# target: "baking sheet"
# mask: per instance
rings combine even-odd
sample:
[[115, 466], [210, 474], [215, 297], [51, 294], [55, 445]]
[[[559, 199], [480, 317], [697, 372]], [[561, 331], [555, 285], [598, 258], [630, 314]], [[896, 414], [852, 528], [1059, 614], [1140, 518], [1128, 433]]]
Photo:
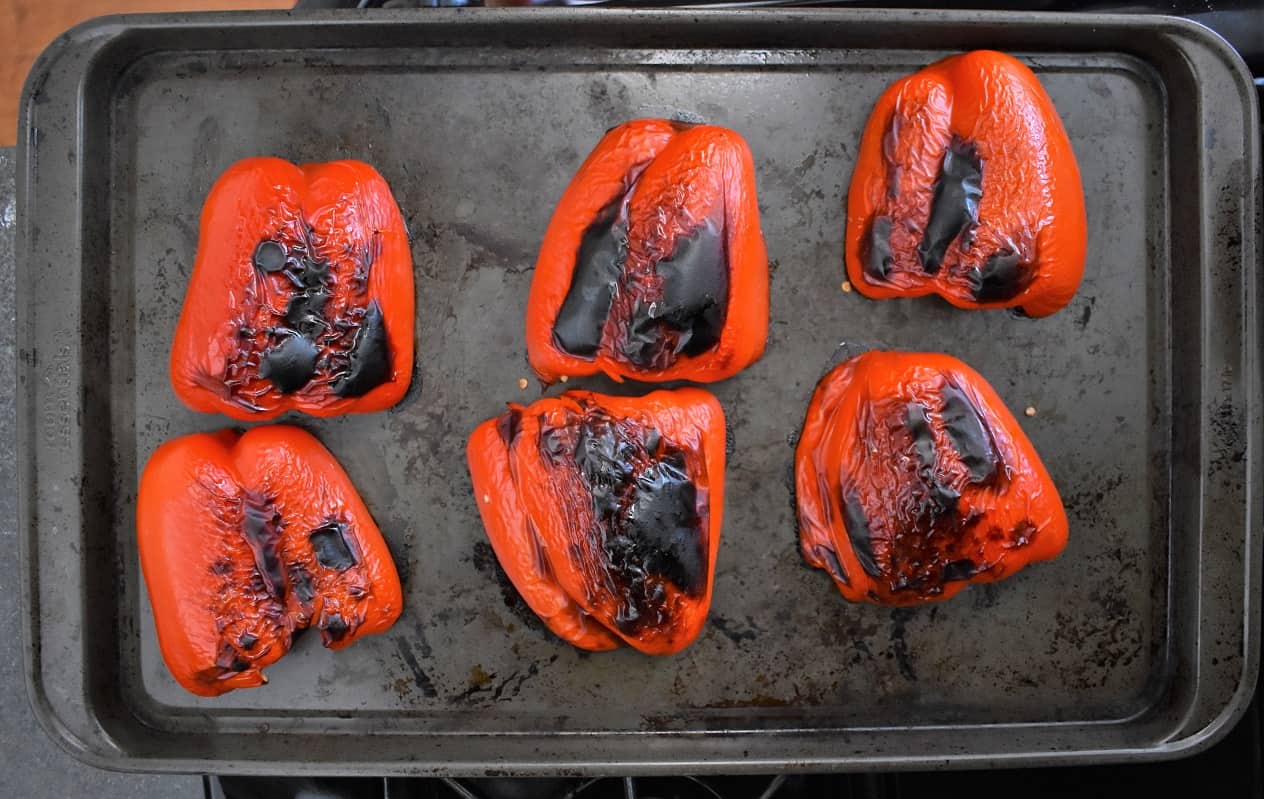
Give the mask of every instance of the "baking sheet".
[[[1167, 756], [1205, 744], [1249, 702], [1257, 658], [1259, 390], [1256, 249], [1259, 183], [1254, 99], [1237, 57], [1203, 28], [1173, 20], [1049, 15], [826, 11], [597, 13], [571, 9], [356, 16], [223, 15], [113, 19], [73, 31], [36, 65], [23, 105], [19, 329], [23, 490], [33, 694], [40, 714], [87, 761], [118, 767], [228, 771], [382, 773], [638, 772], [903, 767]], [[760, 363], [714, 387], [735, 437], [711, 620], [698, 642], [677, 657], [653, 660], [628, 650], [589, 656], [554, 639], [506, 590], [480, 526], [462, 456], [466, 433], [509, 401], [531, 401], [521, 330], [535, 248], [568, 177], [606, 128], [637, 116], [685, 116], [735, 128], [751, 145], [772, 272], [770, 345]], [[168, 386], [166, 356], [195, 251], [199, 208], [215, 176], [239, 158], [261, 154], [303, 160], [366, 159], [388, 179], [410, 227], [417, 278], [417, 370], [409, 397], [388, 413], [296, 422], [316, 433], [344, 465], [385, 533], [405, 581], [406, 610], [393, 630], [335, 655], [309, 635], [269, 671], [269, 686], [209, 700], [185, 694], [164, 671], [139, 571], [133, 532], [136, 482], [145, 458], [166, 438], [232, 423], [183, 409]], [[788, 482], [792, 444], [815, 381], [839, 356], [871, 346], [949, 352], [977, 368], [1013, 409], [1038, 409], [1020, 420], [1064, 496], [1072, 535], [1063, 557], [941, 604], [906, 610], [849, 604], [798, 556]], [[951, 52], [982, 45], [1010, 50], [1035, 68], [1066, 124], [1084, 179], [1090, 232], [1086, 280], [1070, 306], [1046, 320], [956, 311], [934, 298], [876, 303], [840, 290], [845, 196], [859, 136], [872, 102], [891, 81]], [[635, 393], [643, 388], [585, 379], [568, 385]]]

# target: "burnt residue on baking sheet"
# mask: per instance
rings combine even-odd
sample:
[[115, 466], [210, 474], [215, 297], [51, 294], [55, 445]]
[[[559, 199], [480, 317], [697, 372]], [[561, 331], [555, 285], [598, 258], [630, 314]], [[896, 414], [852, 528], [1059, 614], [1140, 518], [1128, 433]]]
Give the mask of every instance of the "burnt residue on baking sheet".
[[733, 620], [712, 614], [707, 622], [722, 635], [734, 644], [740, 646], [748, 642], [754, 642], [762, 631], [752, 616], [748, 615], [743, 620]]
[[472, 545], [469, 560], [480, 575], [493, 581], [499, 588], [503, 604], [526, 627], [536, 633], [542, 633], [555, 638], [552, 633], [527, 604], [501, 566], [490, 543], [486, 541], [477, 541]]
[[918, 613], [918, 608], [896, 608], [891, 611], [890, 646], [900, 674], [909, 681], [916, 681], [917, 677], [913, 664], [913, 657], [906, 639], [906, 626]]
[[396, 638], [396, 649], [401, 659], [408, 668], [414, 679], [414, 683], [424, 696], [428, 698], [435, 698], [438, 694], [433, 682], [421, 665], [420, 661], [406, 638]]

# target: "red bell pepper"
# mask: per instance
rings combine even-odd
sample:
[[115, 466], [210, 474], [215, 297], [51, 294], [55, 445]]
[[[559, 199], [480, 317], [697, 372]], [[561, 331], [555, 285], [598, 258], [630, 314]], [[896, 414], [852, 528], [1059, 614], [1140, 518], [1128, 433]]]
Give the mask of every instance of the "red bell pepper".
[[541, 246], [528, 301], [526, 333], [530, 364], [543, 382], [603, 372], [614, 379], [718, 381], [734, 374], [761, 357], [768, 328], [768, 267], [759, 220], [753, 163], [749, 149], [739, 134], [723, 128], [650, 119], [628, 122], [609, 131], [578, 170], [558, 204]]
[[902, 605], [950, 598], [967, 583], [999, 581], [1030, 563], [1056, 557], [1067, 543], [1068, 523], [1058, 492], [1028, 439], [993, 389], [971, 368], [947, 355], [870, 351], [833, 368], [816, 386], [796, 452], [796, 491], [801, 550], [808, 563], [829, 573], [847, 600]]
[[184, 436], [165, 443], [150, 457], [142, 476], [137, 503], [137, 528], [140, 556], [164, 660], [177, 682], [196, 695], [211, 696], [268, 682], [262, 670], [288, 652], [295, 632], [315, 623], [327, 648], [342, 649], [364, 635], [383, 632], [392, 625], [402, 610], [401, 587], [394, 563], [378, 528], [339, 463], [313, 436], [297, 428], [279, 425], [258, 427], [240, 435], [232, 430]]
[[622, 398], [577, 391], [538, 401], [527, 407], [512, 405], [504, 414], [483, 423], [470, 436], [467, 453], [477, 505], [497, 559], [525, 601], [555, 634], [579, 648], [600, 651], [625, 643], [649, 655], [678, 653], [698, 636], [708, 615], [721, 528], [725, 459], [725, 423], [721, 406], [710, 394], [697, 388], [654, 392], [640, 398]]
[[1069, 303], [1081, 282], [1086, 250], [1086, 219], [1080, 174], [1068, 137], [1054, 107], [1035, 75], [1014, 58], [998, 52], [977, 51], [945, 59], [893, 84], [879, 99], [865, 128], [848, 198], [846, 257], [848, 277], [861, 293], [876, 299], [936, 293], [960, 308], [1019, 308], [1033, 318], [1051, 314]]
[[241, 420], [267, 420], [291, 409], [318, 416], [382, 410], [400, 401], [409, 386], [413, 360], [414, 290], [411, 254], [405, 224], [385, 180], [369, 165], [351, 160], [298, 166], [276, 158], [251, 158], [231, 166], [216, 182], [203, 208], [198, 253], [171, 351], [170, 372], [175, 394], [192, 410], [222, 413]]

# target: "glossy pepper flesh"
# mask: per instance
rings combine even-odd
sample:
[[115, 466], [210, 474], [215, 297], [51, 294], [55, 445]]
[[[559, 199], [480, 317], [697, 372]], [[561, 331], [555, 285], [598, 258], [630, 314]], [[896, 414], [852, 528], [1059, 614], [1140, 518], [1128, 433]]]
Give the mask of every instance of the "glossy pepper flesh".
[[530, 364], [543, 382], [603, 372], [614, 379], [715, 381], [731, 376], [761, 357], [768, 328], [768, 266], [760, 225], [752, 157], [742, 137], [726, 128], [649, 119], [628, 122], [609, 131], [581, 166], [558, 203], [539, 251], [528, 303], [526, 332]]
[[808, 564], [827, 571], [847, 599], [899, 606], [949, 598], [968, 583], [997, 581], [1031, 563], [1056, 557], [1067, 543], [1068, 523], [1057, 490], [1018, 423], [983, 378], [959, 360], [945, 355], [870, 351], [833, 368], [816, 386], [796, 452], [795, 481], [801, 551]]
[[267, 682], [262, 670], [288, 652], [295, 632], [315, 624], [326, 647], [341, 649], [363, 636], [387, 630], [402, 610], [401, 586], [388, 548], [358, 494], [337, 461], [314, 437], [296, 427], [260, 426], [240, 435], [232, 430], [181, 437], [159, 446], [144, 468], [138, 496], [137, 527], [140, 555], [164, 660], [178, 682], [194, 694], [211, 696]]
[[720, 535], [725, 459], [725, 421], [718, 401], [700, 388], [654, 392], [642, 398], [611, 397], [588, 392], [571, 392], [524, 407], [512, 405], [505, 413], [480, 425], [469, 438], [468, 456], [475, 496], [488, 536], [504, 570], [531, 609], [560, 637], [583, 650], [609, 650], [623, 642], [646, 654], [671, 654], [684, 648], [700, 633], [708, 612]]
[[1013, 57], [992, 51], [978, 51], [947, 58], [893, 84], [878, 100], [864, 131], [848, 199], [846, 258], [849, 280], [865, 295], [878, 299], [935, 293], [961, 308], [1019, 308], [1032, 317], [1046, 316], [1068, 304], [1082, 281], [1086, 248], [1086, 218], [1079, 170], [1066, 133], [1054, 107], [1035, 75]]
[[411, 255], [405, 225], [386, 182], [371, 166], [351, 160], [298, 166], [276, 158], [250, 158], [231, 166], [214, 185], [203, 208], [198, 252], [172, 348], [169, 372], [176, 395], [193, 410], [222, 413], [241, 420], [267, 420], [291, 409], [318, 416], [380, 410], [396, 404], [408, 389], [413, 361], [414, 287]]

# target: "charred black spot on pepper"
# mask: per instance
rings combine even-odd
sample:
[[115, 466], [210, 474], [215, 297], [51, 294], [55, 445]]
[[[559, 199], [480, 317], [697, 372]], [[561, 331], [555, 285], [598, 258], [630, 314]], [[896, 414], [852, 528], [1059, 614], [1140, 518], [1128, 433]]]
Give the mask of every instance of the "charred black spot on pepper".
[[960, 499], [960, 493], [950, 486], [940, 481], [933, 479], [928, 481], [930, 506], [929, 511], [933, 516], [939, 516], [954, 511]]
[[322, 315], [329, 298], [329, 294], [325, 290], [317, 288], [307, 290], [290, 296], [284, 318], [287, 324], [311, 340], [327, 327]]
[[353, 290], [357, 293], [363, 293], [367, 288], [370, 275], [377, 256], [380, 254], [381, 244], [381, 230], [374, 230], [368, 244], [361, 248], [358, 254], [354, 271], [349, 282]]
[[631, 363], [642, 368], [665, 367], [668, 362], [663, 344], [661, 327], [655, 310], [638, 299], [634, 305], [625, 338], [619, 345], [622, 353]]
[[642, 432], [642, 445], [647, 453], [652, 456], [658, 451], [661, 440], [661, 435], [657, 429], [653, 427], [645, 427]]
[[676, 249], [671, 258], [659, 261], [655, 268], [662, 281], [662, 294], [655, 302], [635, 302], [625, 342], [621, 342], [621, 350], [631, 363], [643, 368], [663, 367], [671, 364], [679, 353], [692, 358], [707, 351], [719, 341], [727, 313], [729, 282], [726, 245], [722, 223], [708, 220], [690, 235], [677, 240]]
[[948, 248], [962, 233], [967, 233], [978, 221], [978, 206], [982, 191], [982, 167], [973, 144], [959, 139], [954, 139], [945, 153], [940, 175], [935, 182], [930, 216], [918, 251], [924, 270], [931, 275], [939, 271]]
[[278, 602], [283, 601], [286, 590], [278, 550], [282, 524], [279, 514], [267, 499], [251, 492], [245, 492], [243, 498], [243, 513], [241, 533], [252, 553], [258, 574], [268, 595]]
[[217, 576], [225, 576], [229, 574], [233, 571], [233, 562], [228, 558], [219, 558], [210, 566], [210, 571]]
[[248, 662], [240, 658], [236, 651], [228, 643], [222, 642], [216, 657], [215, 665], [224, 672], [238, 673], [247, 670], [250, 666]]
[[969, 559], [959, 559], [948, 563], [943, 567], [942, 578], [945, 582], [954, 581], [967, 580], [979, 572], [975, 563]]
[[923, 469], [933, 469], [936, 461], [935, 452], [935, 444], [927, 413], [927, 408], [920, 403], [909, 403], [906, 408], [906, 425], [912, 436], [915, 453]]
[[555, 344], [562, 350], [575, 357], [593, 357], [599, 348], [603, 328], [627, 258], [628, 241], [626, 227], [619, 219], [623, 198], [619, 197], [602, 211], [584, 233], [577, 255], [568, 293], [554, 322], [553, 335]]
[[834, 578], [846, 585], [850, 585], [849, 577], [845, 569], [838, 558], [837, 553], [830, 547], [822, 545], [815, 545], [813, 552], [825, 563], [827, 572]]
[[516, 408], [511, 408], [497, 418], [496, 427], [499, 436], [506, 447], [511, 447], [520, 431], [522, 412]]
[[[666, 580], [693, 597], [705, 591], [708, 566], [696, 489], [687, 472], [683, 451], [657, 432], [619, 423], [596, 411], [577, 425], [577, 433], [571, 456], [591, 494], [594, 517], [610, 585], [615, 587], [620, 598], [614, 622], [625, 635], [666, 622]], [[545, 452], [558, 449], [562, 435], [543, 436], [540, 449]]]
[[617, 512], [622, 493], [632, 475], [632, 458], [636, 455], [635, 443], [618, 438], [610, 424], [590, 425], [585, 424], [580, 431], [574, 456], [591, 491], [594, 505], [599, 515], [610, 516]]
[[312, 547], [315, 558], [320, 565], [341, 572], [354, 566], [357, 562], [350, 544], [346, 539], [344, 525], [335, 521], [331, 521], [309, 533], [308, 539]]
[[537, 421], [539, 425], [538, 446], [541, 452], [550, 462], [555, 464], [563, 460], [565, 456], [569, 454], [563, 437], [560, 430], [548, 427], [546, 417], [538, 414]]
[[688, 356], [695, 356], [709, 350], [718, 342], [724, 325], [728, 303], [729, 282], [727, 248], [722, 221], [708, 220], [683, 241], [678, 240], [673, 258], [657, 263], [656, 271], [663, 280], [660, 317], [680, 333], [677, 350]]
[[310, 258], [304, 258], [301, 262], [301, 267], [299, 275], [300, 282], [307, 288], [315, 288], [323, 285], [329, 279], [329, 266], [327, 262], [315, 260]]
[[328, 641], [337, 642], [346, 636], [350, 629], [349, 626], [340, 614], [332, 614], [324, 619], [321, 629]]
[[260, 360], [259, 373], [260, 377], [271, 380], [275, 387], [281, 392], [287, 394], [298, 390], [308, 383], [316, 372], [316, 361], [319, 355], [319, 350], [313, 342], [294, 331], [279, 331], [283, 337], [280, 343], [264, 352]]
[[967, 273], [975, 300], [982, 302], [1004, 301], [1011, 299], [1024, 289], [1026, 283], [1024, 271], [1020, 265], [1020, 255], [1007, 251], [993, 254], [985, 263], [981, 271], [976, 267]]
[[253, 266], [261, 271], [268, 273], [274, 273], [282, 270], [286, 266], [287, 254], [286, 249], [281, 243], [270, 240], [264, 240], [257, 245], [252, 257]]
[[847, 493], [844, 499], [844, 525], [854, 552], [861, 566], [867, 574], [873, 577], [882, 577], [882, 572], [878, 567], [872, 547], [871, 531], [867, 517], [858, 497], [853, 493]]
[[635, 498], [626, 512], [626, 532], [645, 551], [644, 564], [647, 571], [663, 575], [687, 593], [697, 596], [705, 586], [706, 566], [698, 531], [701, 522], [696, 509], [697, 497], [695, 488], [685, 472], [683, 463], [669, 458], [647, 467], [636, 478]]
[[904, 503], [892, 509], [896, 531], [889, 541], [887, 585], [891, 591], [914, 591], [931, 594], [940, 593], [948, 579], [965, 579], [986, 569], [986, 565], [972, 565], [968, 574], [960, 578], [944, 576], [963, 572], [971, 561], [960, 556], [976, 539], [976, 528], [986, 514], [976, 508], [967, 508], [964, 513], [958, 511], [959, 492], [952, 487], [936, 481], [923, 482], [924, 490], [908, 491]]
[[986, 423], [979, 411], [965, 394], [953, 384], [944, 385], [942, 393], [943, 404], [941, 415], [945, 429], [962, 462], [970, 469], [971, 483], [984, 484], [991, 482], [996, 476], [1001, 460]]
[[238, 644], [244, 649], [250, 649], [257, 643], [258, 639], [255, 635], [247, 633], [240, 635]]
[[353, 345], [348, 355], [347, 369], [331, 382], [332, 392], [341, 397], [359, 397], [390, 378], [390, 355], [383, 314], [378, 303], [374, 301], [368, 307], [356, 333]]
[[884, 216], [877, 216], [872, 220], [868, 241], [868, 253], [865, 262], [865, 271], [871, 277], [877, 280], [885, 280], [889, 274], [893, 260], [890, 243], [891, 227], [891, 218]]
[[1027, 546], [1040, 530], [1029, 520], [1025, 519], [1017, 523], [1011, 531], [1011, 541], [1014, 546]]
[[906, 407], [906, 426], [912, 435], [914, 449], [920, 465], [919, 473], [929, 492], [928, 498], [931, 504], [928, 509], [932, 513], [938, 515], [955, 509], [960, 493], [939, 480], [936, 471], [936, 456], [935, 443], [926, 407], [919, 403], [909, 403]]
[[311, 583], [310, 575], [302, 565], [295, 563], [290, 566], [288, 572], [290, 587], [300, 602], [305, 605], [310, 604], [317, 595]]

